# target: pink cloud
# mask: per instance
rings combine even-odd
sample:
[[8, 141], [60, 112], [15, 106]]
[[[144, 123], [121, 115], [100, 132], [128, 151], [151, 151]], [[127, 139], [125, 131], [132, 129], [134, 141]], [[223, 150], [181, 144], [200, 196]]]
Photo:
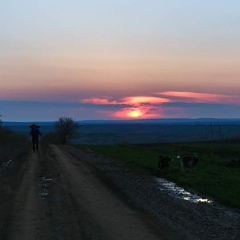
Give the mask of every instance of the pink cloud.
[[115, 105], [120, 104], [116, 101], [114, 100], [110, 100], [112, 99], [105, 97], [107, 98], [90, 98], [84, 99], [80, 102], [85, 103], [89, 103], [99, 105]]
[[159, 104], [167, 102], [171, 101], [170, 100], [166, 98], [157, 97], [145, 96], [134, 96], [130, 97], [126, 97], [122, 99], [119, 101], [113, 100], [109, 97], [97, 98], [90, 98], [84, 99], [80, 102], [85, 103], [97, 104], [110, 105], [124, 104], [136, 106], [143, 104]]
[[164, 96], [169, 97], [169, 98], [172, 103], [174, 97], [175, 101], [177, 97], [178, 101], [180, 100], [185, 102], [202, 103], [214, 103], [233, 104], [240, 104], [240, 97], [235, 95], [231, 95], [215, 94], [204, 93], [188, 92], [181, 92], [173, 91], [169, 91], [167, 92], [163, 92], [157, 93]]
[[162, 116], [159, 112], [159, 107], [154, 106], [154, 105], [163, 103], [171, 101], [167, 99], [159, 97], [143, 96], [134, 96], [132, 97], [126, 97], [122, 99], [118, 100], [120, 101], [113, 100], [109, 97], [97, 98], [92, 98], [84, 99], [80, 102], [85, 103], [97, 104], [106, 105], [119, 105], [123, 104], [132, 106], [133, 107], [124, 108], [120, 110], [116, 111], [106, 111], [102, 112], [102, 113], [110, 116], [116, 118], [127, 118], [125, 119], [134, 118], [157, 118]]
[[123, 102], [127, 104], [133, 105], [148, 104], [159, 104], [167, 102], [171, 101], [170, 100], [166, 98], [155, 97], [147, 96], [135, 96], [131, 97], [127, 97], [123, 99]]
[[[187, 92], [170, 91], [166, 92], [159, 92], [159, 97], [153, 96], [128, 96], [118, 100], [113, 100], [113, 97], [89, 98], [84, 99], [80, 102], [87, 103], [105, 105], [122, 105], [122, 108], [119, 110], [108, 110], [101, 113], [107, 115], [114, 118], [126, 118], [124, 119], [138, 118], [142, 119], [147, 118], [156, 118], [167, 117], [169, 116], [174, 117], [185, 116], [186, 114], [184, 109], [181, 109], [161, 107], [161, 104], [171, 102], [201, 103], [211, 103], [236, 104], [240, 104], [240, 97], [236, 96], [227, 95], [221, 94], [199, 93], [193, 92]], [[130, 107], [126, 107], [127, 104]]]

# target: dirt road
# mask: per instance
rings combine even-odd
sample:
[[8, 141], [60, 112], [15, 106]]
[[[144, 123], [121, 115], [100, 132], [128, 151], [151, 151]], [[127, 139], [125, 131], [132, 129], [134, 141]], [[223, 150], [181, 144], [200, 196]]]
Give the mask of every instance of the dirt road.
[[112, 184], [107, 182], [107, 179], [103, 179], [98, 172], [85, 161], [84, 156], [79, 155], [75, 157], [63, 148], [52, 145], [47, 150], [36, 153], [29, 152], [22, 162], [22, 164], [15, 179], [16, 183], [12, 184], [8, 198], [4, 203], [4, 215], [1, 216], [2, 228], [0, 239], [15, 240], [15, 239], [34, 240], [40, 239], [47, 240], [59, 239], [63, 240], [67, 239], [120, 240], [153, 240], [158, 239], [167, 240], [184, 239], [173, 229], [164, 223], [162, 224], [156, 224], [153, 218], [135, 208], [133, 203], [129, 204], [121, 198]]

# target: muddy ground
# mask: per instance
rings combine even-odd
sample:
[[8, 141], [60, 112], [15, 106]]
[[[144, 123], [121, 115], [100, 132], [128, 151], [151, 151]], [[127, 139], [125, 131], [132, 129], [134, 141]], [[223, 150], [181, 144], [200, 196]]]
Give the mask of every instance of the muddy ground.
[[0, 204], [0, 239], [7, 240], [21, 239], [28, 240], [38, 239], [49, 240], [55, 239], [68, 240], [81, 239], [116, 240], [134, 239], [142, 240], [151, 239], [174, 240], [194, 239], [199, 240], [225, 239], [235, 240], [240, 239], [240, 216], [238, 210], [206, 204], [197, 204], [177, 199], [160, 190], [154, 178], [136, 169], [131, 169], [116, 160], [103, 158], [90, 151], [81, 151], [73, 147], [52, 146], [37, 153], [29, 151], [24, 155], [19, 153], [1, 165], [0, 175], [1, 179], [0, 191], [1, 195]]

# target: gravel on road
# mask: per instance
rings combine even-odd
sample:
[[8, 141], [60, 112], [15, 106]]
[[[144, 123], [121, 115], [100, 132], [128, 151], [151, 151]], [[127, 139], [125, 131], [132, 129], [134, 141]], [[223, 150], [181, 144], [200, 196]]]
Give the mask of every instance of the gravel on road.
[[63, 148], [75, 157], [86, 162], [97, 170], [98, 174], [108, 184], [110, 184], [121, 197], [124, 197], [126, 201], [134, 207], [147, 213], [155, 219], [156, 224], [163, 224], [170, 225], [185, 236], [184, 239], [199, 240], [236, 240], [240, 239], [240, 210], [229, 208], [214, 201], [212, 204], [206, 203], [195, 203], [174, 197], [174, 196], [160, 189], [159, 184], [155, 176], [149, 174], [140, 169], [131, 167], [120, 161], [119, 160], [107, 158], [95, 153], [91, 150], [81, 150], [74, 147], [66, 146]]

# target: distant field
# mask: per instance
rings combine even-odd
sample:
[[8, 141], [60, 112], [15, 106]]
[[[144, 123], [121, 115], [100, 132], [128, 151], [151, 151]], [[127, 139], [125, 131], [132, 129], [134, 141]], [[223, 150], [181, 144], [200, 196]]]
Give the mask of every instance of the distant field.
[[[139, 143], [137, 144], [147, 143], [176, 142], [208, 141], [214, 139], [225, 139], [240, 136], [240, 124], [225, 123], [221, 125], [217, 124], [203, 123], [181, 123], [164, 124], [154, 123], [136, 123], [128, 124], [130, 123], [119, 124], [80, 124], [80, 133], [79, 138], [72, 140], [76, 144], [106, 145], [111, 145], [125, 143]], [[11, 123], [6, 126], [19, 133], [29, 135], [29, 123]], [[44, 135], [54, 130], [54, 123], [40, 123], [41, 127], [41, 131]]]
[[188, 187], [196, 190], [201, 193], [211, 196], [223, 203], [240, 208], [240, 166], [232, 166], [230, 160], [236, 157], [240, 157], [240, 144], [230, 144], [210, 143], [206, 144], [194, 143], [180, 143], [176, 144], [168, 143], [163, 144], [156, 144], [134, 145], [127, 144], [108, 146], [79, 146], [83, 149], [89, 148], [105, 156], [121, 160], [132, 166], [139, 166], [152, 174], [156, 174], [157, 167], [158, 155], [162, 154], [174, 158], [178, 155], [187, 154], [192, 154], [196, 152], [200, 154], [200, 164], [192, 171], [188, 171], [185, 173], [180, 172], [180, 163], [177, 159], [173, 161], [168, 172], [162, 172], [163, 176], [170, 180], [175, 182], [182, 186]]
[[[29, 135], [30, 130], [29, 125], [32, 123], [13, 123], [9, 124], [3, 123], [3, 126], [9, 128], [13, 131], [17, 133], [25, 135]], [[46, 134], [54, 130], [54, 125], [52, 124], [41, 124], [41, 132], [44, 134]]]

